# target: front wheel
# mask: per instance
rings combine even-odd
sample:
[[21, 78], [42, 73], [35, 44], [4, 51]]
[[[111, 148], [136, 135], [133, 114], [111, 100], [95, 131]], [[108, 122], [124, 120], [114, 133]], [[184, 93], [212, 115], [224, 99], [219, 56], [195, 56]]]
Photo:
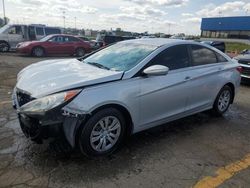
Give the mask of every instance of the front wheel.
[[35, 47], [32, 51], [32, 55], [36, 57], [43, 57], [45, 54], [45, 52], [43, 48], [41, 47]]
[[82, 130], [80, 136], [79, 141], [79, 145], [82, 153], [92, 157], [105, 156], [109, 155], [115, 151], [119, 146], [123, 139], [125, 130], [125, 120], [121, 112], [114, 108], [108, 108], [100, 111], [95, 114], [87, 121]]
[[8, 52], [10, 48], [9, 44], [6, 42], [0, 42], [0, 52]]
[[213, 111], [215, 115], [220, 116], [224, 114], [228, 109], [230, 105], [233, 98], [233, 92], [231, 88], [232, 87], [230, 87], [226, 85], [222, 88], [217, 96], [216, 100], [215, 100], [213, 108]]

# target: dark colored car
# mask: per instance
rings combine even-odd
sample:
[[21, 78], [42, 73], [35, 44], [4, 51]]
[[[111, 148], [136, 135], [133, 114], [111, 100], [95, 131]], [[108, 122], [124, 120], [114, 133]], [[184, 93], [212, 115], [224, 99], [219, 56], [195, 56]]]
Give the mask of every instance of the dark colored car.
[[19, 43], [17, 46], [17, 52], [21, 54], [32, 55], [32, 56], [41, 57], [47, 55], [56, 55], [54, 54], [70, 55], [83, 56], [87, 53], [91, 53], [91, 48], [90, 44], [76, 37], [69, 35], [57, 34], [59, 35], [50, 35], [45, 37], [38, 41], [34, 41]]
[[135, 37], [125, 36], [117, 36], [105, 35], [101, 37], [102, 44], [101, 47], [104, 46], [105, 46], [118, 42], [126, 40], [135, 39]]
[[250, 82], [250, 49], [246, 50], [245, 50], [240, 53], [241, 54], [233, 58], [241, 65], [242, 69], [241, 76], [243, 82], [248, 82], [246, 81]]
[[224, 42], [220, 41], [202, 41], [201, 43], [207, 44], [216, 48], [225, 53], [226, 47]]

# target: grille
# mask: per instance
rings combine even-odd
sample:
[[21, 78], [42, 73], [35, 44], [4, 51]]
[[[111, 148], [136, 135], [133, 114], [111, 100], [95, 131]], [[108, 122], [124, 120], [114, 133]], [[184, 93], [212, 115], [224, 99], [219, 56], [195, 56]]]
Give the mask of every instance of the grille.
[[250, 77], [250, 68], [242, 67], [242, 74], [245, 75], [249, 75]]
[[29, 95], [21, 91], [17, 91], [16, 94], [18, 102], [18, 103], [20, 107], [29, 102], [35, 99], [33, 98]]
[[238, 62], [241, 64], [243, 64], [250, 65], [250, 60], [239, 60]]

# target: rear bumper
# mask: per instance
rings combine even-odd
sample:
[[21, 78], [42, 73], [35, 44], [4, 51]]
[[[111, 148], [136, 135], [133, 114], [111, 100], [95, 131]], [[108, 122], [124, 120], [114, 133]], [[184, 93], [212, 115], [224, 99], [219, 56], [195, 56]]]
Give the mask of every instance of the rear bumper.
[[240, 64], [241, 68], [242, 66], [242, 71], [241, 76], [243, 80], [246, 80], [250, 79], [250, 65]]

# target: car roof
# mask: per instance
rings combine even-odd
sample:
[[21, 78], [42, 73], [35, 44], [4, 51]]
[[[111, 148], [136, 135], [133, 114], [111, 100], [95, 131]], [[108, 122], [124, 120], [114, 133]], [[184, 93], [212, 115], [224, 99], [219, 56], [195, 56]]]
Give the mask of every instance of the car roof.
[[200, 44], [200, 43], [192, 41], [189, 41], [177, 39], [173, 39], [159, 38], [142, 38], [144, 39], [140, 38], [142, 39], [134, 39], [123, 41], [121, 42], [124, 43], [128, 43], [132, 44], [130, 43], [138, 44], [151, 45], [159, 47], [162, 46], [167, 45], [184, 44]]
[[51, 37], [56, 36], [61, 36], [70, 37], [68, 36], [72, 37], [76, 37], [74, 35], [64, 34], [52, 34], [47, 36], [53, 36]]

